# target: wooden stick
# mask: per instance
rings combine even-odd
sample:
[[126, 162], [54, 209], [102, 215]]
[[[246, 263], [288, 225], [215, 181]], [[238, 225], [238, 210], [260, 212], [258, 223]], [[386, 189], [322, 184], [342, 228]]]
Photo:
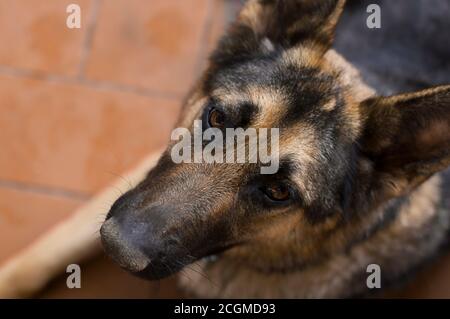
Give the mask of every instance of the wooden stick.
[[163, 150], [158, 150], [146, 157], [138, 166], [127, 173], [122, 178], [118, 178], [112, 185], [101, 192], [77, 210], [69, 217], [47, 232], [25, 249], [7, 261], [0, 269], [0, 298], [18, 298], [31, 296], [44, 287], [54, 276], [64, 272], [68, 264], [77, 263], [100, 252], [99, 235], [99, 230], [106, 213], [104, 208], [106, 203], [112, 203], [119, 197], [118, 190], [125, 191], [142, 180], [150, 169], [154, 167]]

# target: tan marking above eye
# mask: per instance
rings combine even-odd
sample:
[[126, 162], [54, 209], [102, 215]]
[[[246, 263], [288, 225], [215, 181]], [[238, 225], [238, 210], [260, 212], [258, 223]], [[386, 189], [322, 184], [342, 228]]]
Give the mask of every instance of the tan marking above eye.
[[259, 110], [258, 114], [254, 121], [254, 125], [260, 127], [272, 127], [274, 123], [276, 123], [283, 117], [283, 112], [280, 111], [286, 103], [286, 98], [282, 91], [277, 89], [272, 88], [269, 86], [263, 86], [251, 85], [246, 87], [246, 92], [250, 100], [253, 104], [258, 106]]
[[322, 107], [324, 110], [329, 112], [330, 111], [334, 110], [336, 106], [337, 102], [335, 98], [334, 97], [332, 98], [325, 103]]

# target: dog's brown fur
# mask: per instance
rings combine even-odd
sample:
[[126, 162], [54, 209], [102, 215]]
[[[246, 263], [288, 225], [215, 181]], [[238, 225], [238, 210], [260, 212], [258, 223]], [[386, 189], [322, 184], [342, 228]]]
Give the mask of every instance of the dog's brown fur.
[[[272, 176], [256, 176], [254, 164], [174, 164], [170, 157], [171, 144], [157, 166], [142, 183], [114, 205], [102, 229], [102, 238], [107, 252], [124, 267], [142, 276], [158, 278], [168, 275], [199, 259], [201, 268], [182, 278], [184, 286], [196, 295], [222, 297], [346, 297], [367, 293], [366, 268], [371, 262], [381, 266], [383, 286], [395, 281], [436, 254], [447, 238], [450, 220], [449, 207], [442, 208], [441, 175], [432, 176], [450, 165], [450, 86], [442, 86], [418, 92], [389, 97], [374, 97], [346, 62], [330, 50], [334, 29], [346, 1], [340, 0], [313, 1], [309, 0], [250, 0], [211, 58], [209, 67], [187, 101], [177, 126], [192, 129], [193, 120], [204, 118], [211, 106], [220, 107], [234, 127], [280, 127], [280, 172]], [[289, 203], [273, 203], [258, 192], [259, 185], [286, 182], [294, 189]], [[217, 252], [221, 253], [214, 262], [201, 259]]]

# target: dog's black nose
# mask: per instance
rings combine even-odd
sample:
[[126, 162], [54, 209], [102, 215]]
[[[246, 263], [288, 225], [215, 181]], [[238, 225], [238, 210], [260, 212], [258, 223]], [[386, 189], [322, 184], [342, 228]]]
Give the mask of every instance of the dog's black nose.
[[123, 268], [137, 275], [155, 279], [167, 276], [171, 271], [171, 269], [178, 269], [177, 264], [183, 253], [186, 253], [177, 237], [177, 233], [171, 225], [176, 215], [175, 210], [167, 207], [154, 204], [149, 206], [138, 204], [132, 196], [126, 195], [125, 199], [121, 199], [113, 205], [106, 220], [100, 230], [102, 243], [107, 254]]
[[123, 268], [132, 272], [139, 272], [147, 268], [151, 261], [149, 257], [131, 240], [124, 233], [121, 229], [120, 225], [114, 217], [111, 217], [105, 221], [100, 230], [102, 244], [107, 254]]

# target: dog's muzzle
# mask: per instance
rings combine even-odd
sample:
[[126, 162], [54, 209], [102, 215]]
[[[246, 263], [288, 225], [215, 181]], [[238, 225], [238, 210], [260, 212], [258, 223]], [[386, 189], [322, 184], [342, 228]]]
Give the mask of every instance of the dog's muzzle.
[[156, 207], [138, 208], [123, 201], [112, 207], [100, 231], [102, 244], [106, 253], [123, 268], [138, 276], [150, 279], [160, 279], [178, 271], [188, 264], [194, 261], [187, 244], [182, 242], [179, 228], [172, 224], [174, 214], [164, 207]]

